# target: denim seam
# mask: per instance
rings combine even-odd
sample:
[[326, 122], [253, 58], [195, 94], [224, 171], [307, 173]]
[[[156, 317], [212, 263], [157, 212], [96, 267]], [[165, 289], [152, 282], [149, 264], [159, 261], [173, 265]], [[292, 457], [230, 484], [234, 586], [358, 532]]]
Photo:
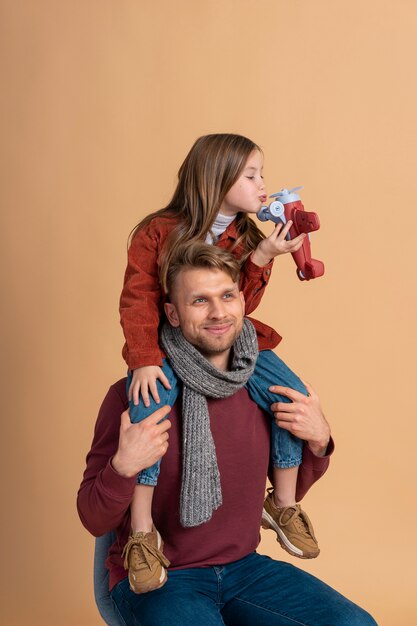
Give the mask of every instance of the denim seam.
[[238, 597], [236, 597], [233, 599], [246, 604], [266, 611], [274, 615], [278, 615], [290, 621], [295, 624], [302, 626], [314, 626], [306, 622], [301, 622], [297, 619], [293, 618], [278, 611], [274, 609], [269, 608], [253, 602], [248, 601]]
[[215, 567], [214, 569], [217, 579], [217, 596], [216, 603], [218, 607], [225, 604], [221, 601], [222, 596], [222, 579], [223, 567], [219, 572]]
[[[126, 579], [117, 584], [115, 588], [115, 592], [119, 595], [121, 603], [125, 606], [129, 614], [129, 616], [133, 619], [135, 626], [139, 626], [138, 622], [137, 622], [135, 613], [132, 610], [131, 606], [126, 597], [124, 588], [122, 584]], [[123, 622], [127, 626], [127, 623], [117, 604], [116, 600], [111, 591], [110, 595], [116, 612]]]
[[[120, 611], [114, 599], [112, 597], [113, 607], [116, 614], [125, 625], [126, 626], [128, 626], [126, 621]], [[133, 617], [136, 624], [136, 620], [134, 614]], [[123, 598], [123, 602], [126, 604], [125, 600]]]
[[300, 458], [298, 459], [290, 459], [287, 461], [279, 461], [277, 462], [273, 461], [273, 467], [280, 468], [286, 468], [297, 467], [301, 465], [302, 459]]
[[157, 481], [153, 480], [148, 477], [144, 476], [141, 476], [142, 472], [138, 474], [137, 479], [137, 484], [149, 485], [150, 486], [155, 486], [157, 485]]

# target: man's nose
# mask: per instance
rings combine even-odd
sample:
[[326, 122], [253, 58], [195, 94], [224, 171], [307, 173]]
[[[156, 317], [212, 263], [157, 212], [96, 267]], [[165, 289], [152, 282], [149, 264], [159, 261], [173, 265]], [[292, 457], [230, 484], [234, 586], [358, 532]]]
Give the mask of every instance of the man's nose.
[[210, 303], [210, 307], [209, 314], [211, 318], [218, 319], [225, 317], [225, 305], [223, 301], [221, 300], [214, 300]]

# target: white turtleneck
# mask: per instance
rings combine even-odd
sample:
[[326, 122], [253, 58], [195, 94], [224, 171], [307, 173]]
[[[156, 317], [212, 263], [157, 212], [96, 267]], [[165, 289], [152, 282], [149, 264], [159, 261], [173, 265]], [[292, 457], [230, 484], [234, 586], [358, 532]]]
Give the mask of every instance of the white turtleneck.
[[218, 213], [218, 214], [211, 228], [211, 231], [207, 234], [205, 242], [209, 244], [213, 244], [217, 241], [220, 236], [233, 221], [236, 217], [236, 215], [228, 216]]

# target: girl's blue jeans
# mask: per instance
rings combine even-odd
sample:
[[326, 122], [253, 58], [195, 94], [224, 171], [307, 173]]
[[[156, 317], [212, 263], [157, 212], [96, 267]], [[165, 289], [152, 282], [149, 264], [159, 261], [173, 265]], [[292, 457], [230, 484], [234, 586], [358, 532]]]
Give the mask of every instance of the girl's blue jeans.
[[[271, 350], [265, 350], [259, 352], [254, 372], [245, 386], [254, 402], [262, 409], [272, 416], [271, 459], [274, 467], [285, 468], [301, 465], [303, 442], [287, 431], [276, 426], [270, 407], [273, 402], [291, 402], [284, 396], [270, 392], [269, 387], [273, 385], [281, 385], [295, 390], [307, 395], [307, 390], [298, 376]], [[151, 405], [145, 408], [141, 397], [138, 405], [134, 405], [132, 400], [130, 404], [130, 416], [131, 422], [136, 423], [144, 419], [154, 412], [160, 406], [174, 404], [180, 391], [180, 382], [168, 361], [163, 359], [163, 371], [170, 383], [171, 389], [167, 390], [158, 379], [157, 386], [161, 402], [158, 406], [150, 396]], [[142, 471], [138, 476], [137, 483], [154, 486], [157, 484], [160, 468], [160, 460], [152, 466]], [[127, 388], [128, 390], [131, 382], [131, 373], [128, 374]]]

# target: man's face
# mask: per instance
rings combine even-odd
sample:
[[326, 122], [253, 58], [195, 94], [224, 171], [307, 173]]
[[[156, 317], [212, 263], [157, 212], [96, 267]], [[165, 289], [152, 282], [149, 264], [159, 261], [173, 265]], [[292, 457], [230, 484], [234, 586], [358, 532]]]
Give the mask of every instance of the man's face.
[[172, 288], [171, 302], [165, 305], [165, 311], [171, 326], [180, 327], [184, 337], [218, 368], [226, 368], [229, 354], [231, 347], [242, 330], [244, 311], [244, 299], [237, 283], [234, 283], [231, 277], [221, 270], [205, 268], [186, 268], [179, 273]]

